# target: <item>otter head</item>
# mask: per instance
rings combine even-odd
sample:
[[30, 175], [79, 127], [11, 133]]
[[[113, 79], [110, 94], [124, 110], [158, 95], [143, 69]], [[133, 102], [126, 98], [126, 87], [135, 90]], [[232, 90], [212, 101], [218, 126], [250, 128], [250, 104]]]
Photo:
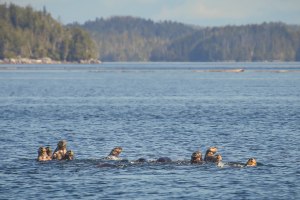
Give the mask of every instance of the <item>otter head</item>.
[[[216, 153], [218, 149], [215, 147], [209, 147], [206, 152], [204, 159], [206, 162], [218, 162], [216, 156], [215, 158], [215, 153]], [[222, 159], [220, 156], [219, 159]]]
[[116, 156], [117, 158], [122, 151], [122, 147], [114, 147], [116, 148], [112, 149], [109, 155], [112, 156]]
[[257, 162], [255, 158], [252, 158], [248, 159], [248, 160], [246, 164], [246, 166], [257, 166]]
[[62, 140], [58, 142], [57, 147], [60, 151], [61, 150], [66, 149], [67, 143], [65, 140]]
[[214, 156], [214, 155], [217, 151], [217, 148], [215, 147], [211, 147], [209, 148], [208, 148], [206, 152], [205, 157]]
[[202, 155], [200, 151], [197, 151], [193, 153], [191, 157], [191, 161], [192, 165], [194, 163], [200, 163], [202, 160]]
[[71, 150], [70, 150], [66, 152], [65, 159], [68, 160], [73, 160], [74, 158], [74, 152]]
[[38, 155], [45, 155], [47, 153], [47, 149], [44, 147], [39, 147], [38, 151]]
[[219, 162], [222, 161], [222, 156], [220, 154], [216, 154], [218, 155], [215, 155], [215, 162]]

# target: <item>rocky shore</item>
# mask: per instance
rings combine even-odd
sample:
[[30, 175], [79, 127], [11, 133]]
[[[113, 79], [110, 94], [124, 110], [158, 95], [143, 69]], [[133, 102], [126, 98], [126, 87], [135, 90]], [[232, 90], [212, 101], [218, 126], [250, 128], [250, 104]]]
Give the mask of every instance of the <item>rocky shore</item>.
[[22, 58], [18, 57], [20, 58], [6, 58], [2, 60], [0, 60], [0, 64], [99, 64], [102, 62], [96, 59], [82, 60], [81, 60], [78, 62], [61, 61], [51, 60], [53, 59], [46, 57], [47, 58], [36, 59]]

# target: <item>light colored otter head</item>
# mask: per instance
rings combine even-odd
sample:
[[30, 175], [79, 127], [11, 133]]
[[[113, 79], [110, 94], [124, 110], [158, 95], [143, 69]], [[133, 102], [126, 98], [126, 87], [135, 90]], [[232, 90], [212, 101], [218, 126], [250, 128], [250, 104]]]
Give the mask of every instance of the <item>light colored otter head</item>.
[[197, 151], [193, 153], [191, 157], [191, 161], [192, 165], [194, 163], [200, 163], [202, 160], [202, 153], [199, 151]]
[[257, 166], [257, 162], [255, 158], [252, 158], [248, 159], [248, 160], [246, 164], [246, 166]]
[[112, 156], [116, 156], [117, 158], [122, 151], [122, 147], [114, 147], [116, 148], [112, 149], [109, 155]]
[[62, 140], [58, 142], [57, 147], [58, 149], [63, 150], [61, 149], [66, 149], [67, 144], [66, 140]]

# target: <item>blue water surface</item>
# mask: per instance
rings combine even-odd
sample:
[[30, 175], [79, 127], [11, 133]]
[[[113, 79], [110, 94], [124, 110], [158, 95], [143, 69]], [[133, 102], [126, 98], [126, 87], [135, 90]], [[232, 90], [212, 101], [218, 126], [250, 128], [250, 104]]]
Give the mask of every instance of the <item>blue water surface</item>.
[[[100, 65], [60, 65], [50, 66], [40, 65], [4, 66], [0, 70], [0, 199], [300, 199], [300, 135], [300, 63], [105, 63]], [[213, 164], [191, 165], [188, 162], [192, 153], [197, 150], [204, 152], [210, 146], [217, 146], [224, 162], [234, 161], [245, 163], [249, 157], [255, 157], [259, 163], [258, 167], [236, 168], [220, 168]], [[152, 160], [165, 155], [178, 162], [160, 164], [138, 164], [122, 163], [112, 167], [100, 167], [101, 158], [107, 155], [114, 146], [123, 146], [122, 157], [131, 161], [141, 157]], [[55, 149], [57, 142], [62, 139], [67, 139], [68, 147], [75, 152], [76, 157], [75, 161], [62, 161], [36, 162], [38, 147], [48, 145]], [[207, 69], [230, 69], [241, 68], [245, 69], [244, 73], [222, 72], [211, 72]]]

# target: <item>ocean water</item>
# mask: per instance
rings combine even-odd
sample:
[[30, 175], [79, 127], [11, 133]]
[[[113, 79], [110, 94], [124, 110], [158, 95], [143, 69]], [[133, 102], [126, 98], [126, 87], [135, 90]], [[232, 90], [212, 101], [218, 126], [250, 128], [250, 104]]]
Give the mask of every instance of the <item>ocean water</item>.
[[[104, 63], [100, 65], [46, 65], [0, 66], [0, 199], [300, 199], [300, 63]], [[231, 167], [221, 168], [213, 164], [192, 165], [188, 162], [192, 153], [197, 150], [204, 152], [210, 146], [217, 146], [224, 162], [246, 162], [248, 158], [255, 157], [260, 164], [256, 167], [235, 168]], [[68, 140], [68, 149], [75, 151], [75, 161], [36, 162], [38, 146], [50, 146], [55, 149], [57, 142], [62, 139]], [[166, 156], [170, 157], [174, 162], [168, 163], [134, 164], [126, 162], [115, 163], [113, 167], [101, 167], [102, 160], [115, 145], [123, 147], [122, 158], [132, 161], [142, 157], [151, 160]], [[232, 73], [227, 69], [245, 68], [244, 73]], [[218, 72], [207, 71], [213, 69]]]

